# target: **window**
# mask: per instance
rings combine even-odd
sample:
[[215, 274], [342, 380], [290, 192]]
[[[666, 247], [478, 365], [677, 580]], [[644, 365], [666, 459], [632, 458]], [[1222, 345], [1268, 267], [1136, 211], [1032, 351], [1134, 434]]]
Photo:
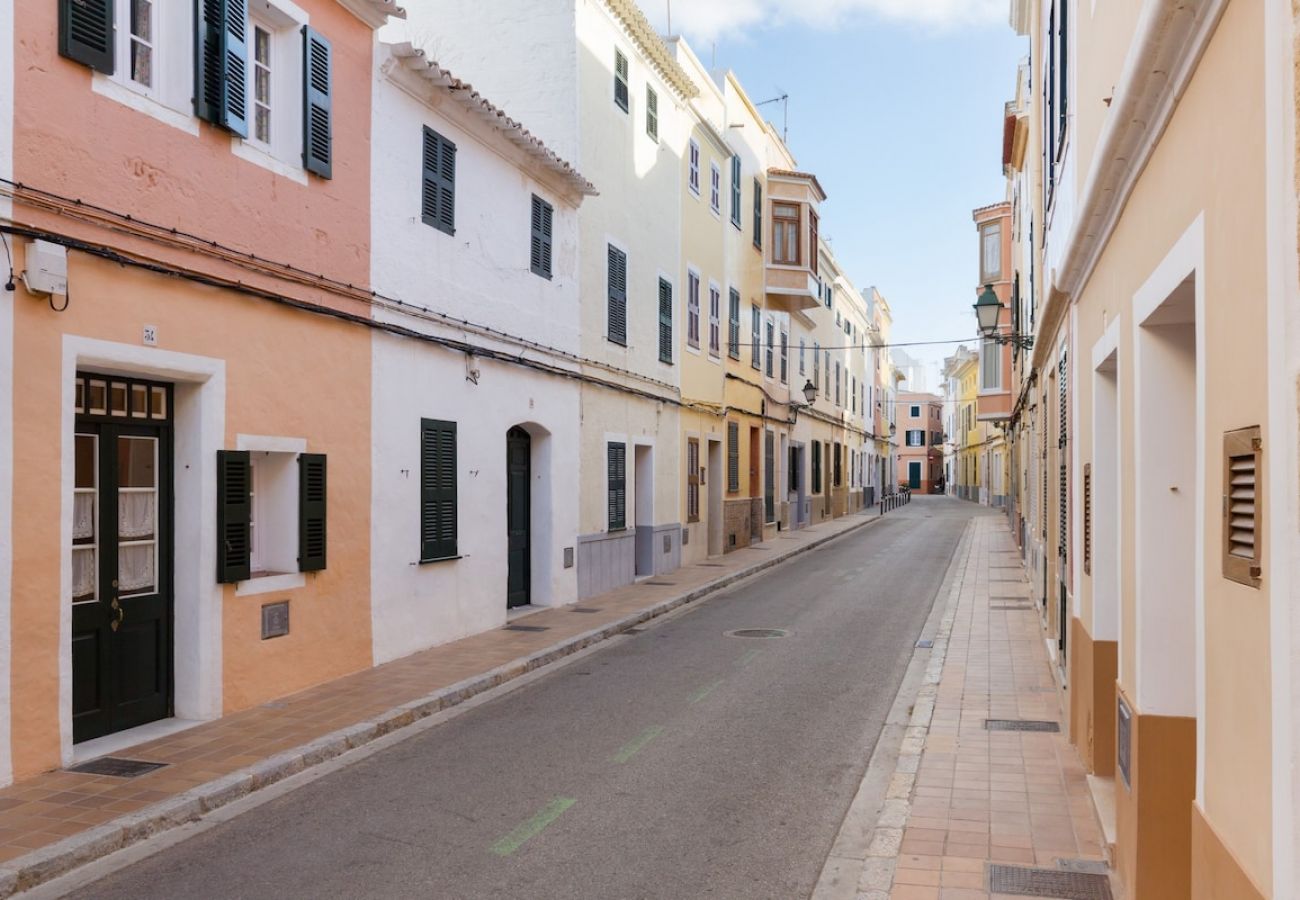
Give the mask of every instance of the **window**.
[[621, 442], [609, 442], [607, 446], [607, 493], [608, 531], [626, 529], [626, 445]]
[[761, 358], [761, 313], [758, 305], [751, 305], [751, 366], [756, 370], [761, 370], [762, 363]]
[[906, 433], [906, 446], [913, 447], [925, 446], [925, 430], [917, 429], [915, 430], [908, 430]]
[[980, 356], [980, 387], [981, 391], [1001, 390], [1002, 366], [1002, 348], [1000, 344], [993, 340], [986, 339], [982, 341]]
[[780, 380], [783, 384], [788, 383], [788, 335], [783, 328], [780, 335]]
[[531, 226], [530, 268], [532, 272], [549, 280], [552, 276], [553, 206], [535, 195], [532, 195]]
[[981, 278], [982, 282], [992, 282], [998, 280], [1001, 276], [1001, 223], [994, 222], [982, 226], [980, 230], [981, 254], [980, 264]]
[[664, 363], [672, 364], [673, 358], [673, 311], [672, 286], [666, 279], [660, 278], [658, 283], [659, 289], [659, 328], [658, 332], [659, 354], [659, 360]]
[[775, 347], [775, 328], [773, 320], [769, 317], [766, 324], [766, 358], [765, 373], [768, 378], [774, 377]]
[[799, 354], [798, 358], [799, 362], [799, 367], [798, 371], [800, 376], [802, 377], [806, 374], [805, 357], [806, 346], [805, 339], [801, 337], [799, 341]]
[[742, 201], [741, 174], [741, 158], [734, 154], [731, 158], [731, 198], [730, 215], [732, 224], [739, 228], [741, 227], [741, 207]]
[[829, 400], [830, 396], [831, 363], [829, 349], [824, 352], [824, 367], [825, 379], [823, 393]]
[[761, 180], [754, 178], [753, 183], [753, 243], [754, 247], [761, 250], [762, 246], [763, 205]]
[[699, 465], [699, 440], [692, 438], [687, 440], [686, 468], [687, 472], [687, 491], [686, 495], [687, 521], [691, 523], [699, 521], [700, 470]]
[[1046, 184], [1047, 204], [1051, 203], [1065, 140], [1068, 109], [1068, 3], [1053, 3], [1049, 12], [1047, 35], [1047, 70], [1043, 91], [1046, 101], [1047, 114], [1044, 120], [1044, 151], [1047, 158], [1044, 173]]
[[740, 293], [732, 287], [729, 291], [729, 343], [728, 352], [731, 357], [738, 360], [740, 356]]
[[920, 405], [910, 405], [910, 417], [916, 418], [920, 416]]
[[449, 235], [455, 235], [455, 191], [456, 145], [426, 126], [423, 129], [423, 165], [421, 211], [422, 222]]
[[266, 28], [255, 24], [253, 30], [254, 36], [253, 85], [252, 93], [254, 110], [252, 136], [253, 140], [268, 148], [272, 142], [271, 123], [272, 99], [271, 88], [272, 58], [272, 43], [271, 34]]
[[818, 215], [810, 209], [809, 212], [809, 218], [810, 238], [809, 242], [810, 258], [810, 266], [815, 277], [818, 274], [819, 268], [819, 249], [818, 226]]
[[654, 141], [658, 142], [658, 123], [657, 94], [651, 85], [647, 85], [646, 92], [646, 133]]
[[814, 342], [812, 351], [813, 369], [812, 381], [815, 387], [821, 384], [821, 356], [819, 344]]
[[[222, 450], [218, 452], [218, 566], [219, 582], [232, 583], [247, 580], [254, 575], [255, 539], [257, 574], [280, 574], [296, 571], [314, 571], [326, 568], [326, 457], [321, 454], [256, 451], [258, 466], [256, 491], [254, 487], [254, 450]], [[132, 452], [156, 453], [152, 438], [124, 438], [133, 444]], [[138, 490], [133, 479], [125, 479], [120, 489], [124, 495], [134, 496], [150, 489], [147, 484]], [[132, 472], [151, 473], [157, 470], [153, 464], [136, 466], [133, 458], [127, 468]], [[132, 541], [129, 546], [153, 546], [151, 524], [147, 541]], [[257, 525], [254, 524], [254, 500], [258, 501]], [[83, 436], [79, 436], [78, 454]]]
[[711, 210], [715, 215], [720, 213], [721, 171], [717, 163], [711, 163], [711, 187], [710, 202]]
[[720, 356], [720, 295], [720, 289], [715, 285], [711, 284], [709, 290], [709, 354], [715, 358]]
[[842, 405], [841, 390], [841, 370], [840, 363], [838, 360], [834, 363], [835, 369], [835, 405], [838, 406]]
[[1261, 428], [1257, 426], [1224, 433], [1224, 480], [1222, 573], [1224, 578], [1253, 587], [1259, 587], [1262, 575], [1262, 518], [1261, 501], [1265, 493], [1258, 490], [1260, 478], [1263, 472]]
[[838, 487], [842, 486], [843, 480], [843, 465], [842, 461], [843, 451], [843, 445], [836, 441], [833, 445], [832, 461], [833, 469], [833, 486]]
[[728, 491], [732, 493], [738, 492], [740, 488], [739, 473], [739, 428], [738, 423], [728, 421], [727, 426], [727, 465]]
[[457, 426], [456, 422], [428, 419], [421, 419], [421, 499], [420, 560], [424, 563], [458, 556], [457, 532], [458, 526], [457, 472]]
[[800, 241], [799, 237], [800, 219], [799, 206], [794, 204], [773, 203], [773, 262], [777, 264], [800, 265]]
[[814, 439], [811, 443], [811, 490], [813, 494], [818, 494], [822, 492], [822, 461], [821, 442]]
[[612, 245], [607, 245], [607, 320], [608, 324], [607, 335], [609, 341], [626, 347], [627, 340], [627, 257], [625, 253]]
[[687, 341], [689, 346], [698, 349], [700, 344], [700, 284], [699, 275], [694, 272], [688, 272], [687, 321]]
[[620, 51], [616, 49], [615, 54], [614, 79], [614, 101], [617, 107], [626, 113], [629, 109], [629, 66], [627, 57]]
[[700, 195], [700, 146], [693, 138], [689, 144], [689, 162], [688, 187], [691, 193], [697, 197]]
[[851, 412], [856, 413], [857, 411], [857, 384], [855, 376], [850, 379], [850, 385], [849, 395], [851, 399]]
[[129, 67], [127, 76], [132, 83], [147, 90], [154, 88], [154, 47], [157, 24], [155, 3], [151, 0], [128, 0], [123, 5], [128, 7], [128, 27], [126, 36], [129, 54]]
[[775, 487], [776, 480], [775, 435], [773, 431], [768, 430], [764, 434], [765, 439], [764, 498], [764, 504], [765, 522], [770, 524], [776, 521]]

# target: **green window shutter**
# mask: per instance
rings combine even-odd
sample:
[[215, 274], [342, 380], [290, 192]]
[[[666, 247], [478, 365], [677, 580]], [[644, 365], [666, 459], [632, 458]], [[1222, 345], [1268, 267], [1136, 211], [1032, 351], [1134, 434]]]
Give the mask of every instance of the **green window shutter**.
[[776, 521], [775, 502], [775, 437], [773, 431], [765, 431], [765, 448], [764, 499], [765, 521], [770, 523]]
[[550, 280], [552, 276], [553, 206], [535, 195], [532, 196], [530, 267], [532, 272]]
[[622, 443], [608, 443], [607, 449], [608, 530], [626, 529], [626, 446]]
[[299, 571], [318, 571], [326, 568], [326, 547], [327, 541], [326, 518], [326, 458], [325, 454], [303, 453], [298, 456], [299, 470], [299, 544], [298, 563]]
[[736, 227], [740, 228], [742, 215], [741, 160], [738, 155], [732, 155], [731, 160], [731, 221]]
[[820, 493], [822, 489], [821, 458], [821, 447], [819, 441], [813, 440], [811, 446], [811, 489], [813, 494]]
[[112, 74], [114, 70], [114, 0], [59, 0], [59, 40], [58, 51], [62, 56], [106, 74]]
[[326, 179], [332, 177], [332, 50], [330, 42], [321, 34], [308, 26], [302, 28], [303, 39], [304, 69], [303, 75], [304, 91], [303, 121], [304, 125], [303, 152], [304, 169]]
[[727, 422], [727, 452], [728, 492], [738, 492], [740, 488], [739, 463], [739, 427], [737, 422]]
[[420, 560], [427, 561], [456, 557], [458, 553], [457, 424], [450, 421], [421, 419], [421, 538]]
[[673, 363], [672, 337], [673, 325], [672, 316], [673, 312], [672, 287], [666, 279], [659, 278], [659, 329], [658, 333], [659, 355], [660, 361], [669, 364]]
[[421, 215], [423, 223], [451, 235], [455, 235], [455, 187], [456, 145], [426, 126], [423, 130]]
[[751, 361], [752, 369], [761, 370], [761, 313], [757, 305], [752, 305], [751, 310], [751, 342], [752, 346]]
[[728, 352], [731, 357], [738, 360], [740, 356], [740, 293], [732, 287], [729, 291], [729, 313]]
[[243, 137], [248, 135], [247, 108], [247, 17], [246, 0], [197, 0], [195, 106], [199, 117]]
[[627, 257], [625, 253], [612, 245], [608, 245], [607, 250], [608, 318], [608, 339], [613, 342], [625, 346], [627, 342]]
[[763, 222], [762, 207], [762, 185], [758, 178], [754, 178], [753, 228], [753, 243], [756, 248], [762, 249], [762, 226]]
[[615, 70], [614, 99], [617, 106], [624, 112], [629, 112], [629, 65], [627, 57], [620, 51], [615, 50]]
[[250, 497], [251, 477], [250, 454], [246, 451], [219, 450], [217, 454], [217, 580], [221, 583], [233, 583], [248, 579], [251, 573], [251, 501]]
[[647, 85], [646, 108], [646, 130], [648, 135], [654, 140], [658, 141], [658, 119], [657, 94], [651, 86]]

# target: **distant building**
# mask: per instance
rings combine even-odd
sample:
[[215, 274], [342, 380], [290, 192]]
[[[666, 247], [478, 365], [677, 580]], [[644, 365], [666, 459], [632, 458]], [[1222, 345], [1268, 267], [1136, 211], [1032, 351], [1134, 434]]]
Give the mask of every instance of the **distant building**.
[[899, 439], [897, 473], [898, 485], [907, 487], [914, 493], [941, 493], [944, 474], [943, 398], [934, 393], [903, 392], [898, 395], [898, 425]]

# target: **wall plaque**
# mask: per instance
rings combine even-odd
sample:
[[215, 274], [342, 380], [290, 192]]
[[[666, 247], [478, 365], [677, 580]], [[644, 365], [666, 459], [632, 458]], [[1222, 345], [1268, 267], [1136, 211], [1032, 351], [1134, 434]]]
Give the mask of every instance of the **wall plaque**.
[[1131, 756], [1131, 712], [1123, 698], [1119, 697], [1117, 701], [1117, 766], [1121, 774], [1125, 787], [1131, 790], [1130, 764]]
[[267, 604], [261, 606], [262, 620], [262, 640], [288, 635], [289, 631], [289, 600], [285, 600]]

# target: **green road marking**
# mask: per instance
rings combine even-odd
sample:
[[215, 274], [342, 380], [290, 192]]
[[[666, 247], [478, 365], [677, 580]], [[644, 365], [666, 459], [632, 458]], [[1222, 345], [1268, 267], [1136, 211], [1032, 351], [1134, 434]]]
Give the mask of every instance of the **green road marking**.
[[762, 651], [758, 648], [753, 648], [745, 653], [738, 661], [736, 665], [743, 666], [749, 662]]
[[619, 749], [612, 759], [616, 762], [624, 764], [651, 741], [664, 731], [664, 726], [651, 726], [643, 731], [642, 733]]
[[553, 800], [536, 815], [523, 823], [494, 843], [491, 848], [492, 853], [501, 856], [510, 856], [527, 841], [541, 832], [577, 801], [573, 798], [558, 797]]
[[723, 679], [718, 679], [710, 684], [697, 689], [689, 698], [689, 703], [696, 704], [704, 699], [723, 682]]

